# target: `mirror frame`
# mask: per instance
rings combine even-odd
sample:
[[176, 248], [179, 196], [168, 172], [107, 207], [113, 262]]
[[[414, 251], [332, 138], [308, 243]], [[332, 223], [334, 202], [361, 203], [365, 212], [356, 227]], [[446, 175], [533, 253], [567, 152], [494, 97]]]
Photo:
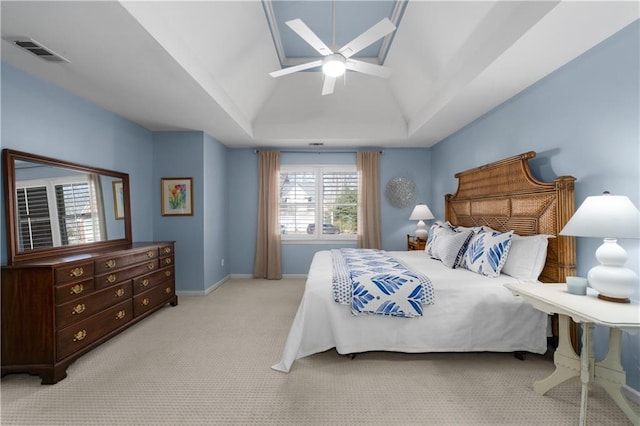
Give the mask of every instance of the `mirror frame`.
[[[132, 244], [132, 233], [130, 199], [129, 175], [125, 173], [79, 164], [29, 153], [8, 149], [3, 149], [2, 156], [4, 171], [4, 188], [6, 229], [7, 263], [11, 265], [22, 262], [35, 260], [48, 257], [77, 254], [93, 250], [110, 248]], [[53, 166], [71, 169], [78, 171], [109, 176], [122, 180], [123, 184], [124, 218], [125, 238], [89, 243], [66, 246], [61, 246], [23, 251], [18, 251], [18, 245], [16, 219], [17, 210], [15, 192], [16, 185], [15, 178], [15, 160], [20, 160], [45, 164]]]

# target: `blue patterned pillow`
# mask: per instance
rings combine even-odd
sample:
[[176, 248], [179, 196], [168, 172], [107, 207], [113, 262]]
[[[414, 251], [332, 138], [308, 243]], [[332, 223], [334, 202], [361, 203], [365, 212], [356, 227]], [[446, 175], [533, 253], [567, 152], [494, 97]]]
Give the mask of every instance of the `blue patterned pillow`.
[[452, 269], [459, 266], [465, 253], [470, 240], [474, 235], [473, 230], [468, 229], [460, 232], [450, 231], [447, 233], [440, 233], [434, 244], [434, 251], [444, 265]]
[[497, 277], [500, 273], [506, 261], [511, 244], [513, 231], [503, 233], [495, 232], [485, 232], [475, 235], [468, 244], [466, 252], [461, 263], [461, 266], [474, 272], [490, 277]]

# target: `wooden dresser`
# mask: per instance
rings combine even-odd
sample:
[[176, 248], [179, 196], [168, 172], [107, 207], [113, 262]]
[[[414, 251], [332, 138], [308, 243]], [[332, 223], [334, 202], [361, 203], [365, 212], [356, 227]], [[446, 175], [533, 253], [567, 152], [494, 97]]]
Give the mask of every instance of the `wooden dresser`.
[[65, 378], [67, 367], [79, 357], [169, 303], [174, 307], [179, 302], [175, 293], [174, 242], [132, 243], [123, 248], [100, 250], [64, 256], [47, 258], [2, 267], [1, 296], [1, 374], [24, 372], [40, 376], [43, 384], [53, 384]]

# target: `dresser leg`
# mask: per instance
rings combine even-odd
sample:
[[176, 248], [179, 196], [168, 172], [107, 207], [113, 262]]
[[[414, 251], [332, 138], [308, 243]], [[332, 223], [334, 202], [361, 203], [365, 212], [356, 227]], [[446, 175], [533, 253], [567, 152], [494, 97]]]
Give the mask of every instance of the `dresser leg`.
[[548, 391], [558, 385], [571, 378], [579, 376], [581, 367], [580, 359], [576, 354], [572, 347], [570, 339], [570, 321], [568, 316], [559, 314], [558, 346], [554, 354], [554, 363], [556, 367], [555, 371], [549, 376], [542, 380], [534, 382], [533, 388], [536, 393], [543, 395]]

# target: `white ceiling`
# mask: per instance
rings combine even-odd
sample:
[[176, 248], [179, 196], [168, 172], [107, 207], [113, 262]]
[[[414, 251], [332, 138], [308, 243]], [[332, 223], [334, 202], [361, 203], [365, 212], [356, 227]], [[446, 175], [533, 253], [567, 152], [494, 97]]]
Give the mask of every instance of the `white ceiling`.
[[338, 81], [334, 95], [321, 96], [322, 78], [320, 72], [300, 72], [274, 79], [267, 74], [281, 67], [261, 0], [241, 1], [148, 1], [130, 2], [102, 1], [65, 2], [1, 1], [2, 37], [30, 37], [71, 61], [67, 63], [50, 63], [3, 40], [2, 60], [152, 130], [201, 130], [230, 147], [302, 147], [311, 142], [322, 142], [329, 147], [426, 147], [431, 146], [639, 18], [639, 4], [634, 1], [563, 1], [559, 2], [529, 1], [408, 1], [384, 64], [394, 70], [388, 81], [350, 71], [344, 82]]

